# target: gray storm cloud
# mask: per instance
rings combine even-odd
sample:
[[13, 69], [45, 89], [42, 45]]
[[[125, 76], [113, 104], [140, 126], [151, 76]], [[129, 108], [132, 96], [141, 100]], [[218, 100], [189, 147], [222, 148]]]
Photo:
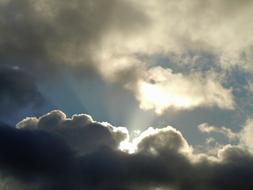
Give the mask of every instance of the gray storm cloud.
[[[94, 121], [91, 116], [84, 114], [73, 115], [70, 119], [61, 111], [56, 110], [37, 118], [33, 117], [24, 119], [15, 128], [1, 124], [0, 131], [0, 143], [1, 151], [0, 158], [1, 180], [0, 187], [4, 190], [11, 189], [33, 189], [44, 190], [71, 189], [76, 190], [85, 188], [92, 189], [133, 189], [137, 190], [148, 189], [169, 189], [176, 190], [191, 189], [195, 190], [206, 189], [220, 190], [225, 189], [251, 189], [252, 185], [251, 181], [253, 164], [253, 157], [249, 139], [249, 133], [244, 133], [245, 130], [252, 130], [253, 123], [249, 120], [245, 126], [238, 134], [241, 140], [236, 144], [227, 144], [219, 148], [214, 156], [207, 152], [195, 153], [194, 149], [179, 131], [170, 126], [158, 129], [154, 128], [149, 128], [141, 133], [134, 139], [129, 135], [127, 129], [123, 127], [115, 127], [107, 123]], [[128, 146], [124, 145], [125, 150], [120, 149], [120, 144], [128, 140]], [[135, 151], [129, 154], [126, 149], [135, 146]]]

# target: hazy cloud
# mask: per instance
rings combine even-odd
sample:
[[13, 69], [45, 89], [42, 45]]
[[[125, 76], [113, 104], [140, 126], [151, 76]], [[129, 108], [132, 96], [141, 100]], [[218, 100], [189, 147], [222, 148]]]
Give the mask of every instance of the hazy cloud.
[[204, 133], [210, 134], [211, 133], [218, 133], [222, 134], [229, 139], [229, 140], [234, 141], [239, 139], [239, 134], [235, 132], [234, 132], [229, 128], [223, 127], [219, 127], [210, 125], [207, 123], [203, 123], [198, 126], [198, 127], [201, 132]]
[[[221, 66], [224, 70], [234, 65], [250, 70], [249, 62], [251, 55], [252, 43], [251, 30], [253, 26], [247, 21], [251, 19], [251, 11], [252, 3], [246, 0], [239, 3], [235, 1], [205, 1], [195, 0], [191, 2], [185, 0], [179, 1], [166, 1], [162, 0], [141, 2], [133, 0], [127, 1], [123, 0], [97, 1], [84, 1], [76, 0], [72, 1], [46, 0], [41, 0], [34, 2], [27, 0], [20, 2], [5, 0], [0, 3], [0, 22], [1, 32], [0, 51], [1, 59], [15, 65], [24, 66], [28, 64], [34, 69], [40, 70], [44, 67], [57, 69], [62, 63], [94, 70], [101, 75], [104, 80], [117, 83], [131, 91], [139, 102], [141, 108], [154, 110], [158, 113], [170, 108], [183, 109], [182, 104], [187, 101], [187, 108], [193, 108], [203, 106], [217, 106], [221, 108], [232, 109], [234, 104], [232, 90], [229, 85], [225, 87], [224, 82], [211, 77], [199, 70], [198, 77], [194, 77], [190, 69], [188, 75], [179, 72], [174, 74], [167, 68], [159, 68], [150, 65], [141, 57], [162, 55], [167, 56], [174, 55], [179, 57], [189, 51], [204, 51], [217, 57], [215, 64]], [[157, 83], [155, 92], [163, 99], [164, 93], [173, 95], [165, 98], [166, 105], [162, 107], [144, 97], [148, 94], [142, 91], [144, 86], [139, 83], [147, 83], [147, 75], [158, 70], [162, 73], [171, 73], [173, 80], [164, 80], [163, 84]], [[189, 93], [187, 82], [195, 85], [193, 92]], [[189, 58], [186, 64], [195, 64]], [[174, 89], [176, 82], [180, 83], [178, 88]], [[179, 103], [170, 103], [174, 98]], [[172, 88], [175, 92], [171, 93]], [[153, 80], [157, 82], [158, 78]]]
[[107, 33], [117, 31], [123, 33], [131, 33], [131, 29], [138, 28], [140, 23], [145, 21], [145, 17], [130, 4], [123, 0], [99, 1], [82, 1], [76, 0], [72, 2], [55, 0], [51, 1], [45, 0], [41, 0], [34, 2], [27, 0], [20, 2], [11, 0], [1, 1], [0, 7], [1, 11], [0, 17], [1, 35], [0, 52], [1, 56], [6, 58], [15, 56], [15, 59], [21, 58], [22, 62], [26, 60], [30, 60], [30, 64], [40, 63], [41, 64], [59, 64], [63, 62], [69, 64], [77, 63], [86, 65], [88, 64], [92, 65], [92, 55], [99, 49], [100, 45]]
[[0, 114], [3, 116], [11, 115], [15, 115], [17, 112], [29, 107], [32, 109], [39, 107], [45, 103], [46, 101], [45, 97], [43, 97], [43, 96], [39, 90], [34, 80], [29, 74], [17, 67], [0, 66]]
[[252, 137], [251, 137], [253, 133], [253, 122], [252, 118], [250, 118], [246, 121], [245, 125], [241, 131], [239, 135], [240, 135], [241, 141], [249, 150], [253, 151], [253, 146]]

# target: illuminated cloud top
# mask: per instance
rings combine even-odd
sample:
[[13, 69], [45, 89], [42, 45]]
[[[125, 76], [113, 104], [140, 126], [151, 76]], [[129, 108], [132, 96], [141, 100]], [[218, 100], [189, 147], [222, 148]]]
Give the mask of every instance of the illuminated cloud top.
[[[122, 127], [115, 127], [108, 123], [94, 121], [88, 114], [74, 115], [68, 119], [63, 112], [56, 110], [38, 118], [32, 117], [23, 120], [14, 128], [2, 124], [0, 128], [0, 144], [1, 150], [0, 163], [2, 178], [0, 185], [1, 189], [37, 189], [42, 190], [47, 189], [51, 190], [70, 189], [134, 189], [138, 190], [143, 189], [213, 189], [217, 190], [242, 188], [246, 190], [252, 187], [253, 152], [252, 141], [248, 138], [252, 133], [252, 121], [248, 121], [241, 131], [235, 133], [239, 139], [238, 143], [224, 145], [207, 151], [200, 151], [192, 147], [178, 130], [170, 126], [158, 129], [150, 128], [142, 132], [136, 137], [132, 139], [127, 129]], [[204, 124], [201, 128], [202, 132], [212, 132], [215, 127]], [[224, 127], [222, 131], [230, 131]]]

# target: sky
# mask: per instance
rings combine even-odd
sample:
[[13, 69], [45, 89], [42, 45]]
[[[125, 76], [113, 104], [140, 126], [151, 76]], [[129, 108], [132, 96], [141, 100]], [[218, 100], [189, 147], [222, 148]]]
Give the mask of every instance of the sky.
[[21, 0], [0, 0], [0, 190], [7, 190], [182, 190], [215, 190], [252, 189], [253, 163], [253, 38], [252, 8], [253, 0], [148, 0], [144, 1], [132, 0]]

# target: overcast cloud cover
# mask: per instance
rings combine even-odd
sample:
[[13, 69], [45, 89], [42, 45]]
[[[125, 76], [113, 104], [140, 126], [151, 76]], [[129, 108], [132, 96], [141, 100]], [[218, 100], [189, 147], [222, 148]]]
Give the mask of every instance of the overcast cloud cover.
[[[144, 1], [130, 0], [24, 0], [0, 0], [0, 190], [7, 190], [150, 190], [231, 190], [236, 189], [251, 190], [253, 173], [253, 76], [252, 62], [253, 54], [253, 29], [252, 16], [253, 0], [148, 0]], [[121, 127], [115, 126], [105, 121], [95, 121], [88, 111], [71, 117], [59, 110], [47, 112], [55, 108], [70, 104], [78, 110], [81, 103], [82, 109], [89, 105], [102, 115], [117, 113], [114, 117], [127, 117], [124, 111], [134, 104], [139, 110], [131, 113], [133, 118], [129, 118], [128, 125]], [[188, 134], [182, 134], [178, 124], [169, 127], [168, 118], [187, 113], [194, 115], [200, 121], [194, 126], [195, 132], [188, 130]], [[204, 139], [205, 143], [193, 144], [185, 136]], [[216, 120], [239, 124], [233, 127], [228, 124], [219, 126], [215, 124]], [[201, 114], [209, 111], [212, 122], [204, 121], [207, 117]], [[24, 118], [15, 125], [17, 119], [30, 113], [31, 117]], [[182, 118], [187, 125], [189, 117]], [[152, 125], [153, 120], [162, 125]], [[108, 109], [102, 109], [101, 101]], [[75, 98], [81, 100], [73, 104]], [[84, 95], [87, 102], [81, 101]], [[149, 123], [144, 130], [142, 125]], [[74, 93], [68, 93], [70, 88]]]

